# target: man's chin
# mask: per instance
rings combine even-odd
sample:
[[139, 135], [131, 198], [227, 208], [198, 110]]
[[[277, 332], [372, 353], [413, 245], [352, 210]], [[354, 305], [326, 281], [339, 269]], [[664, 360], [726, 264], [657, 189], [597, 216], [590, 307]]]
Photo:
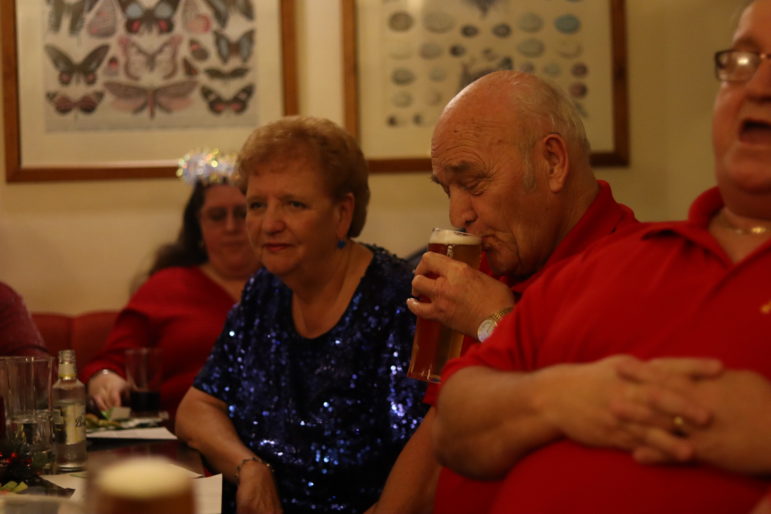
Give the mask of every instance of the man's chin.
[[495, 276], [502, 276], [510, 274], [516, 270], [516, 265], [512, 265], [511, 263], [506, 263], [502, 262], [498, 257], [495, 252], [489, 252], [489, 250], [486, 254], [488, 267]]
[[488, 266], [495, 277], [506, 277], [514, 282], [518, 282], [526, 279], [533, 275], [534, 271], [523, 270], [519, 262], [514, 263], [508, 262], [502, 262], [497, 259], [495, 255], [487, 254]]

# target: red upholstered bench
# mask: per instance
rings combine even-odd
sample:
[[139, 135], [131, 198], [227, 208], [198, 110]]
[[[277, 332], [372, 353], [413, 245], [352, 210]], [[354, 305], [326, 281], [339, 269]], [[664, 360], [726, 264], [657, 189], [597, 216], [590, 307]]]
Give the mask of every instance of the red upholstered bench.
[[103, 346], [118, 314], [117, 311], [94, 311], [72, 316], [54, 313], [43, 313], [33, 312], [32, 317], [51, 353], [56, 356], [61, 349], [74, 349], [76, 353], [78, 369], [90, 361]]

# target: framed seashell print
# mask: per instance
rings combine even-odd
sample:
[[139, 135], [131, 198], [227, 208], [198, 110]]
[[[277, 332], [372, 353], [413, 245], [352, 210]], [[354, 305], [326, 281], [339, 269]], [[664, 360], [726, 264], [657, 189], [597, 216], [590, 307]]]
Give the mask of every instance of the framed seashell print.
[[237, 150], [250, 131], [260, 123], [297, 112], [297, 99], [293, 0], [0, 0], [0, 34], [2, 50], [4, 128], [7, 182], [174, 177], [178, 158], [194, 147], [217, 147], [227, 152]]
[[430, 169], [429, 151], [432, 128], [446, 103], [461, 89], [480, 76], [499, 69], [511, 69], [534, 73], [563, 88], [573, 100], [583, 119], [593, 149], [592, 162], [595, 166], [627, 165], [629, 161], [629, 143], [624, 0], [341, 0], [345, 80], [345, 125], [352, 133], [357, 134], [373, 171], [417, 171]]

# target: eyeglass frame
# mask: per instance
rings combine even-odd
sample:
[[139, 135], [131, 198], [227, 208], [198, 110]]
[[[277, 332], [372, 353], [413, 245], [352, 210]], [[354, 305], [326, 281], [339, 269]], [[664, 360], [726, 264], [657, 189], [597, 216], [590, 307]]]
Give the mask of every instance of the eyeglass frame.
[[[242, 223], [245, 221], [247, 213], [247, 206], [236, 205], [229, 208], [227, 207], [210, 207], [207, 209], [200, 211], [199, 216], [200, 223], [205, 223], [213, 226], [226, 224], [228, 220], [231, 216], [236, 223]], [[211, 215], [213, 214], [222, 214], [221, 218]]]
[[[723, 82], [741, 83], [750, 81], [760, 66], [762, 60], [771, 60], [771, 53], [766, 53], [747, 50], [728, 49], [715, 52], [714, 57], [715, 71], [715, 75], [717, 79]], [[726, 67], [722, 60], [725, 56], [736, 55], [739, 54], [743, 54], [754, 59], [755, 61], [754, 68], [749, 76], [744, 79], [730, 79], [721, 77], [722, 73], [726, 72]]]

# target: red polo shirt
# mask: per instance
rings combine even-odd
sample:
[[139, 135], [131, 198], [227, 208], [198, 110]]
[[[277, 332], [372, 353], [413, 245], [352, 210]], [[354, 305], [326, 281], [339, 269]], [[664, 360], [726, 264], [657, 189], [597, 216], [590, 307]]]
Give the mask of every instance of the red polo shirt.
[[[511, 288], [518, 302], [526, 288], [532, 283], [545, 271], [560, 261], [579, 253], [598, 240], [619, 230], [638, 224], [631, 209], [615, 201], [609, 185], [604, 181], [598, 181], [599, 189], [595, 199], [578, 222], [557, 246], [543, 267], [532, 276], [525, 280], [513, 283], [505, 277], [498, 277]], [[498, 482], [480, 482], [463, 477], [446, 468], [442, 468], [437, 486], [435, 512], [459, 513], [474, 512], [485, 499], [491, 500], [498, 488]], [[435, 405], [439, 389], [438, 385], [430, 384], [424, 397], [424, 402]], [[475, 339], [466, 338], [464, 345], [464, 352], [478, 343]], [[483, 260], [482, 270], [492, 275]]]
[[[598, 179], [599, 188], [595, 199], [578, 222], [558, 244], [543, 267], [532, 276], [519, 282], [513, 282], [510, 278], [503, 276], [497, 279], [510, 286], [517, 302], [527, 287], [534, 281], [547, 269], [557, 262], [581, 252], [594, 242], [621, 229], [639, 224], [630, 208], [615, 201], [608, 183]], [[439, 388], [437, 384], [429, 384], [424, 397], [424, 402], [430, 405], [435, 405], [438, 396]], [[477, 340], [467, 337], [464, 343], [464, 353], [472, 346], [476, 345]], [[484, 255], [480, 269], [487, 274], [493, 276], [487, 264]]]
[[[715, 357], [729, 368], [754, 370], [771, 379], [771, 354], [768, 347], [771, 330], [771, 240], [738, 263], [733, 263], [707, 230], [710, 218], [723, 206], [718, 189], [711, 189], [696, 199], [687, 222], [648, 224], [587, 251], [541, 277], [513, 313], [503, 321], [489, 341], [448, 364], [443, 379], [468, 366], [482, 365], [503, 370], [531, 371], [559, 363], [596, 361], [612, 354], [627, 353], [643, 359], [665, 356]], [[663, 512], [721, 514], [749, 512], [768, 489], [769, 481], [730, 473], [706, 465], [648, 466], [637, 464], [627, 452], [586, 447], [565, 438], [534, 451], [517, 463], [503, 480], [491, 512], [602, 514], [606, 513], [645, 514]], [[486, 512], [478, 504], [472, 512]]]

